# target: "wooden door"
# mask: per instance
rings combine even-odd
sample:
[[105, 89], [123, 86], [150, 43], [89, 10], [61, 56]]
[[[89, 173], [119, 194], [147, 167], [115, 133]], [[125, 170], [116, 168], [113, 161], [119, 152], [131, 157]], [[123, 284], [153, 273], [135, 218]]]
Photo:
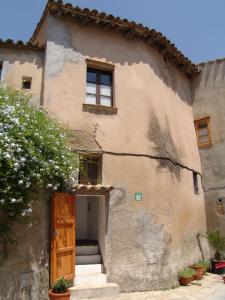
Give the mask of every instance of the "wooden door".
[[52, 213], [51, 244], [51, 285], [58, 279], [62, 277], [70, 280], [74, 278], [75, 274], [75, 208], [75, 196], [67, 193], [54, 193], [52, 199]]

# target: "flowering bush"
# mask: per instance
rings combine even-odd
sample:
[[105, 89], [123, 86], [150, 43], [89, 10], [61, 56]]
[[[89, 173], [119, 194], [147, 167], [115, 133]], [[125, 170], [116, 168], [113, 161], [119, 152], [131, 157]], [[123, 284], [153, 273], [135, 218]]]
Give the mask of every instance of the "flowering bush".
[[12, 229], [12, 225], [16, 222], [23, 221], [32, 211], [31, 199], [28, 195], [28, 191], [35, 186], [47, 187], [53, 190], [65, 190], [69, 187], [72, 171], [76, 169], [78, 165], [77, 156], [71, 152], [66, 143], [66, 132], [55, 120], [51, 119], [46, 111], [31, 104], [28, 97], [24, 94], [4, 86], [0, 86], [0, 238], [6, 242], [11, 241]]

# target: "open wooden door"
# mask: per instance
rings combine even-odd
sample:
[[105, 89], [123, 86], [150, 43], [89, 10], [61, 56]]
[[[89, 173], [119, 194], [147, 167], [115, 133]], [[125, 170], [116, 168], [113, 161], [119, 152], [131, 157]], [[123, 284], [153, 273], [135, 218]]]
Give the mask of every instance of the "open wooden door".
[[63, 277], [70, 280], [74, 278], [75, 274], [75, 208], [75, 196], [67, 193], [54, 193], [52, 199], [52, 213], [51, 244], [51, 277], [50, 275], [51, 284], [55, 282], [59, 278]]

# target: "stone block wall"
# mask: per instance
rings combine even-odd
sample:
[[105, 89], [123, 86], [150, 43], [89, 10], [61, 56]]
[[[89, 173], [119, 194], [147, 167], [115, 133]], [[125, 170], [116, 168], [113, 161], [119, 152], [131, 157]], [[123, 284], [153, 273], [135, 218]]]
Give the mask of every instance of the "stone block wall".
[[0, 245], [0, 300], [48, 300], [49, 278], [49, 251], [50, 247], [49, 243], [50, 239], [50, 216], [49, 195], [43, 192], [39, 194], [34, 194], [30, 196], [36, 199], [33, 205], [33, 210], [30, 222], [29, 223], [15, 226], [15, 234], [18, 238], [18, 244], [9, 245], [6, 254], [3, 245]]

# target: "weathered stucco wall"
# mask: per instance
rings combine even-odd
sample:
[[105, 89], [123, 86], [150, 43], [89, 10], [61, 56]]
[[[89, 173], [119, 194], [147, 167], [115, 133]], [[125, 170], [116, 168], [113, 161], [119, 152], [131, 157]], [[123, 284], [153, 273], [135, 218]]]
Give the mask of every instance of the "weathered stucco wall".
[[[103, 184], [112, 184], [115, 188], [109, 199], [108, 224], [106, 243], [106, 265], [108, 281], [118, 282], [122, 291], [143, 290], [171, 287], [177, 285], [177, 271], [201, 258], [197, 240], [197, 233], [206, 230], [204, 201], [202, 189], [198, 195], [194, 194], [192, 174], [190, 170], [176, 166], [167, 160], [159, 160], [147, 156], [157, 156], [169, 158], [197, 171], [201, 172], [200, 161], [194, 132], [191, 92], [189, 80], [176, 69], [165, 62], [161, 56], [142, 41], [135, 39], [127, 39], [116, 32], [106, 31], [94, 26], [82, 26], [70, 21], [49, 17], [44, 78], [45, 82], [44, 97], [44, 105], [62, 122], [74, 129], [92, 134], [103, 152]], [[114, 115], [98, 114], [84, 111], [87, 62], [86, 58], [101, 62], [106, 62], [114, 66], [114, 89], [115, 105], [118, 109], [118, 113]], [[134, 202], [134, 192], [143, 192], [143, 201]]]
[[48, 198], [45, 193], [40, 193], [32, 196], [36, 201], [33, 206], [33, 210], [30, 222], [27, 224], [16, 226], [14, 231], [17, 238], [18, 245], [12, 245], [8, 247], [7, 256], [5, 257], [3, 249], [3, 245], [0, 244], [0, 300], [48, 300], [49, 278], [49, 251], [50, 247], [49, 243], [50, 237], [50, 213], [49, 209]]
[[30, 94], [34, 103], [38, 105], [40, 104], [41, 95], [42, 89], [42, 74], [44, 59], [44, 52], [40, 51], [25, 50], [12, 48], [0, 48], [0, 61], [3, 61], [2, 81], [11, 86], [17, 89], [22, 90], [22, 77], [32, 77], [32, 82], [31, 89], [25, 91]]
[[[211, 62], [200, 65], [201, 73], [197, 79], [193, 82], [194, 103], [193, 108], [195, 119], [206, 117], [210, 117], [210, 126], [212, 145], [207, 148], [200, 148], [199, 150], [201, 159], [205, 194], [208, 230], [210, 231], [218, 229], [225, 235], [225, 215], [221, 214], [220, 206], [224, 206], [225, 210], [225, 133], [224, 129], [225, 121], [225, 60], [219, 61]], [[218, 202], [220, 198], [222, 202]]]

